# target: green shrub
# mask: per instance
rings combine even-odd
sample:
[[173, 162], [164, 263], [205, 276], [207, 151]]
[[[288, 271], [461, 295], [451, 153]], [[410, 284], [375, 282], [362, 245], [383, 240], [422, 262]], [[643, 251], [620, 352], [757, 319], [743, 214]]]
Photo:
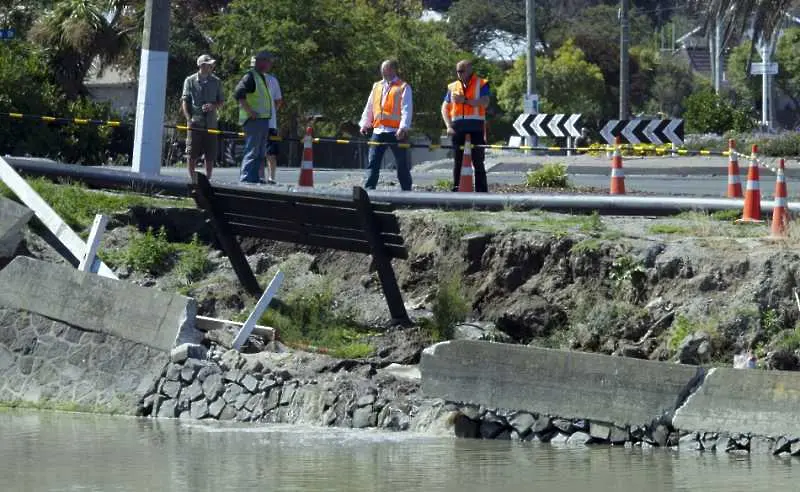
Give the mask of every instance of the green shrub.
[[440, 191], [451, 191], [453, 188], [453, 183], [451, 179], [441, 178], [436, 180], [433, 186], [435, 190]]
[[540, 188], [567, 188], [571, 187], [568, 177], [566, 165], [557, 163], [546, 164], [537, 170], [527, 171], [525, 184], [527, 187]]
[[131, 239], [125, 252], [124, 263], [133, 270], [154, 275], [160, 275], [167, 272], [171, 266], [172, 256], [176, 248], [167, 239], [166, 232], [162, 226], [158, 233], [154, 234], [152, 228], [148, 228], [147, 232], [143, 235], [139, 235]]
[[175, 271], [187, 284], [198, 280], [208, 273], [212, 265], [208, 258], [209, 248], [205, 245], [199, 242], [197, 234], [194, 234], [190, 243], [186, 244], [176, 245], [180, 253], [178, 262], [176, 266]]
[[684, 100], [686, 125], [689, 132], [723, 134], [731, 130], [736, 131], [749, 131], [755, 127], [755, 121], [753, 117], [751, 108], [738, 107], [733, 105], [725, 98], [718, 95], [711, 89], [704, 89], [689, 96]]
[[469, 313], [470, 307], [464, 294], [461, 279], [456, 274], [449, 274], [440, 278], [436, 296], [432, 309], [433, 315], [432, 323], [428, 328], [434, 340], [449, 340], [453, 338], [455, 325], [465, 321]]

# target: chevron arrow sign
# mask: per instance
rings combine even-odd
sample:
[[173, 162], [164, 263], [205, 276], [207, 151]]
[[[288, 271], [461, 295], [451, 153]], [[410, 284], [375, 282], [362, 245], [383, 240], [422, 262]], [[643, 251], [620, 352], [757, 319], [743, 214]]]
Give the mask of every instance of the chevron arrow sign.
[[613, 144], [616, 137], [620, 137], [622, 143], [636, 144], [645, 143], [660, 145], [669, 143], [682, 146], [684, 139], [684, 123], [682, 119], [636, 119], [629, 120], [609, 120], [600, 131], [602, 138], [609, 144]]
[[536, 114], [522, 113], [515, 121], [513, 125], [518, 134], [525, 137], [535, 136], [542, 137], [580, 137], [579, 125], [581, 114], [573, 114], [569, 115], [561, 114]]

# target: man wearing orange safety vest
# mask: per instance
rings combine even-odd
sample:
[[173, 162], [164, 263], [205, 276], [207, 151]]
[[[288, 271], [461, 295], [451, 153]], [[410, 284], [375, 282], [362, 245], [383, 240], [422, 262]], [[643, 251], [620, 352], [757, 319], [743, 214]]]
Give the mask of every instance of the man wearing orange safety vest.
[[410, 85], [397, 77], [398, 62], [394, 60], [385, 60], [381, 66], [382, 80], [374, 84], [369, 96], [360, 121], [361, 133], [366, 136], [372, 130], [368, 155], [368, 162], [364, 185], [365, 189], [375, 189], [378, 181], [381, 164], [387, 146], [391, 147], [396, 163], [398, 180], [402, 190], [411, 191], [412, 182], [407, 148], [400, 148], [397, 144], [406, 142], [409, 135], [413, 110], [412, 93]]
[[[463, 157], [463, 147], [467, 135], [470, 135], [472, 145], [485, 145], [485, 135], [486, 109], [490, 100], [490, 91], [488, 81], [477, 77], [472, 71], [472, 63], [466, 59], [457, 63], [456, 69], [458, 80], [448, 85], [448, 89], [441, 110], [442, 117], [447, 128], [447, 133], [451, 138], [454, 149], [453, 191], [458, 191]], [[485, 149], [481, 147], [473, 147], [472, 152], [473, 165], [475, 174], [475, 192], [487, 192], [488, 188], [485, 167]]]

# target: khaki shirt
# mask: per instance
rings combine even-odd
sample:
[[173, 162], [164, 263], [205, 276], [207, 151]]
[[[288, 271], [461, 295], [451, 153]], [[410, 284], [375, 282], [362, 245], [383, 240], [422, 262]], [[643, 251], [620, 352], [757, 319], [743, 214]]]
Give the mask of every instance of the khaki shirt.
[[187, 101], [190, 107], [192, 124], [209, 128], [217, 128], [218, 120], [217, 110], [213, 110], [208, 112], [203, 112], [202, 106], [207, 103], [223, 103], [222, 84], [219, 78], [212, 74], [201, 80], [198, 73], [194, 73], [185, 79], [183, 89], [182, 100]]

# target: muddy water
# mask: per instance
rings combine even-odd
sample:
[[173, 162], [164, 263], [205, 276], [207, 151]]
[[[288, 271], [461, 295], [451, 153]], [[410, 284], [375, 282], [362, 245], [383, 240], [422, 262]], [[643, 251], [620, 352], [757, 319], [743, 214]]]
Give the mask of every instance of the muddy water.
[[278, 426], [254, 427], [57, 413], [0, 411], [0, 491], [240, 491], [244, 490], [317, 491], [520, 491], [600, 492], [633, 491], [720, 491], [797, 490], [800, 462], [795, 458], [780, 459], [767, 456], [735, 457], [722, 454], [598, 448], [571, 449], [509, 442], [457, 440], [445, 437]]

